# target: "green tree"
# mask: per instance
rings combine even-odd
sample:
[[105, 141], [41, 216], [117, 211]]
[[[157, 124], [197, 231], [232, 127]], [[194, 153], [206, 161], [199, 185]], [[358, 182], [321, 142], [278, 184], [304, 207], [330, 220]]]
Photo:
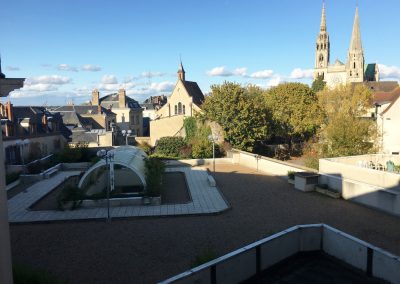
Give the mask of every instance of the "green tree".
[[311, 88], [315, 94], [324, 89], [326, 85], [326, 83], [323, 79], [323, 77], [324, 76], [320, 75], [313, 81]]
[[326, 157], [345, 156], [366, 154], [375, 152], [377, 148], [378, 133], [376, 123], [367, 116], [368, 111], [372, 104], [372, 94], [367, 87], [360, 85], [349, 85], [345, 86], [339, 86], [332, 90], [325, 89], [318, 94], [319, 103], [324, 112], [323, 122], [319, 134], [318, 152], [321, 156]]
[[267, 110], [265, 103], [262, 96], [263, 92], [260, 88], [253, 86], [243, 87], [237, 83], [225, 82], [223, 84], [211, 86], [212, 93], [206, 99], [203, 105], [203, 114], [205, 118], [220, 124], [224, 130], [225, 134], [225, 139], [234, 146], [242, 150], [252, 151], [256, 143], [263, 141], [268, 137], [268, 130], [270, 119], [270, 115]]
[[299, 83], [284, 83], [268, 90], [266, 96], [266, 103], [272, 114], [274, 124], [273, 131], [275, 136], [282, 137], [290, 147], [294, 141], [303, 141], [308, 139], [315, 133], [320, 121], [320, 111], [317, 98], [314, 92], [307, 85]]

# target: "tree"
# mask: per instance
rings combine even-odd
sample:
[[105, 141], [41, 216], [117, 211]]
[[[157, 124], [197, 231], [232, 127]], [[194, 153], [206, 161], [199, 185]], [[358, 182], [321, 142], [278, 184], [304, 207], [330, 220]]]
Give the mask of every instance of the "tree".
[[207, 96], [203, 106], [203, 116], [207, 119], [219, 123], [224, 130], [225, 134], [225, 139], [235, 147], [247, 151], [252, 151], [256, 143], [263, 141], [268, 137], [268, 129], [270, 122], [270, 117], [263, 98], [263, 92], [260, 88], [253, 86], [243, 87], [237, 83], [225, 82], [223, 84], [211, 86], [212, 91], [211, 95]]
[[324, 89], [326, 85], [326, 83], [323, 78], [323, 75], [319, 75], [313, 82], [311, 88], [315, 94]]
[[318, 153], [324, 157], [359, 155], [375, 152], [377, 147], [378, 133], [376, 123], [367, 116], [368, 111], [372, 104], [372, 93], [363, 84], [353, 85], [339, 86], [332, 90], [325, 89], [318, 94], [319, 103], [324, 113], [323, 122], [319, 134]]
[[265, 97], [267, 105], [272, 114], [274, 125], [273, 129], [274, 135], [283, 138], [290, 148], [293, 142], [297, 140], [304, 141], [314, 134], [320, 122], [320, 111], [317, 98], [314, 92], [307, 85], [299, 83], [283, 83], [268, 90]]

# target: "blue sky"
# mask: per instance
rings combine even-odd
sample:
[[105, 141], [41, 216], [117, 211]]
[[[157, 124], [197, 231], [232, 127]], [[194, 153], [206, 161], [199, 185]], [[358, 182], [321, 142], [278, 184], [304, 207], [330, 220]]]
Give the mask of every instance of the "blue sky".
[[[210, 91], [210, 85], [221, 83], [226, 80], [257, 84], [265, 88], [284, 81], [296, 81], [311, 83], [310, 71], [313, 67], [315, 40], [319, 30], [322, 0], [204, 0], [200, 1], [180, 0], [107, 1], [97, 0], [3, 0], [0, 12], [1, 39], [0, 44], [3, 72], [8, 77], [27, 77], [26, 86], [21, 90], [12, 94], [11, 101], [17, 105], [59, 105], [72, 101], [77, 104], [87, 101], [93, 88], [98, 88], [103, 96], [125, 86], [130, 96], [141, 102], [150, 95], [169, 94], [175, 83], [180, 54], [186, 71], [187, 80], [197, 81], [204, 93]], [[355, 8], [358, 2], [363, 44], [367, 63], [376, 62], [380, 63], [384, 79], [400, 79], [400, 59], [398, 52], [400, 41], [397, 19], [400, 8], [400, 0], [326, 0], [327, 24], [331, 42], [331, 64], [337, 58], [345, 62], [350, 39]]]

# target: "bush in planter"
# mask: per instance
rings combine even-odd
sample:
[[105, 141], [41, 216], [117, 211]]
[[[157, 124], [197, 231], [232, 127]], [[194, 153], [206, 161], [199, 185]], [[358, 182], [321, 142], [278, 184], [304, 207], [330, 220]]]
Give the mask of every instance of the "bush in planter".
[[186, 146], [186, 144], [183, 137], [163, 137], [158, 140], [156, 147], [156, 154], [163, 156], [172, 157], [179, 157], [181, 149]]
[[68, 209], [73, 210], [79, 208], [82, 203], [82, 201], [85, 197], [85, 195], [81, 189], [76, 186], [68, 185], [63, 188], [63, 189], [57, 198], [57, 203], [60, 210], [64, 210], [66, 205], [70, 202], [72, 202], [71, 207], [66, 209]]
[[288, 175], [287, 173], [289, 179], [294, 180], [295, 176], [295, 171], [288, 171]]
[[145, 194], [152, 197], [155, 196], [160, 196], [161, 194], [162, 177], [165, 171], [165, 167], [164, 163], [160, 160], [156, 158], [152, 157], [149, 157], [144, 159], [145, 163], [145, 171], [146, 185], [147, 185]]

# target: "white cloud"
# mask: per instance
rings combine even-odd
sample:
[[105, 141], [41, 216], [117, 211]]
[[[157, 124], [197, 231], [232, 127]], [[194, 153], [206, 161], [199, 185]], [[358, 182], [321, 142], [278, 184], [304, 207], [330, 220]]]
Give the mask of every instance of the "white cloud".
[[267, 86], [268, 87], [273, 87], [279, 85], [282, 81], [282, 77], [278, 75], [275, 76], [269, 80], [268, 79]]
[[18, 67], [12, 66], [8, 66], [5, 68], [9, 71], [18, 71], [21, 69]]
[[220, 67], [215, 67], [212, 69], [206, 72], [207, 75], [212, 77], [215, 76], [220, 76], [224, 77], [233, 76], [246, 76], [246, 74], [247, 68], [243, 67], [237, 68], [233, 70], [229, 70], [224, 66], [218, 66]]
[[161, 77], [165, 75], [165, 73], [160, 72], [156, 72], [146, 71], [148, 72], [143, 72], [141, 73], [141, 77], [148, 78]]
[[153, 83], [151, 84], [149, 89], [154, 91], [161, 92], [168, 92], [172, 91], [175, 85], [175, 83], [167, 81], [163, 81], [165, 82], [155, 83]]
[[44, 76], [31, 77], [26, 79], [25, 82], [24, 86], [28, 85], [43, 84], [51, 84], [60, 85], [67, 84], [71, 82], [71, 78], [63, 76], [55, 75], [42, 75]]
[[306, 69], [296, 68], [294, 69], [293, 69], [290, 75], [290, 78], [293, 79], [306, 79], [313, 78], [313, 69]]
[[94, 72], [100, 71], [103, 69], [99, 66], [97, 65], [87, 64], [86, 64], [81, 67], [81, 70], [85, 71]]
[[57, 70], [62, 71], [77, 72], [78, 72], [78, 69], [76, 67], [66, 64], [60, 64], [57, 66]]
[[273, 70], [262, 70], [260, 71], [259, 71], [252, 73], [249, 77], [258, 79], [262, 79], [271, 78], [273, 75]]
[[104, 75], [101, 80], [101, 83], [104, 84], [118, 84], [118, 81], [115, 75]]
[[385, 78], [400, 79], [400, 67], [394, 66], [388, 66], [383, 64], [379, 64], [379, 73], [381, 78]]

